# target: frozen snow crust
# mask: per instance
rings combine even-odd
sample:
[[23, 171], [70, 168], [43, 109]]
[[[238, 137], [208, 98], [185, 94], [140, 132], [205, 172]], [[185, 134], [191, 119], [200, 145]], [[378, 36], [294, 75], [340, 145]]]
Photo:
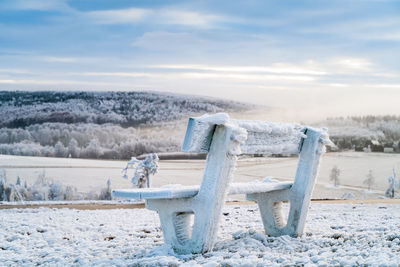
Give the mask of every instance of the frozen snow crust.
[[205, 254], [175, 255], [172, 250], [164, 245], [157, 214], [146, 209], [124, 210], [101, 210], [83, 211], [64, 209], [22, 209], [0, 210], [0, 266], [35, 266], [41, 264], [48, 266], [209, 266], [282, 266], [286, 265], [325, 266], [352, 266], [356, 265], [395, 266], [400, 264], [400, 204], [312, 204], [309, 211], [304, 236], [297, 238], [282, 236], [277, 238], [265, 236], [257, 205], [245, 205], [225, 206], [216, 245], [213, 251]]

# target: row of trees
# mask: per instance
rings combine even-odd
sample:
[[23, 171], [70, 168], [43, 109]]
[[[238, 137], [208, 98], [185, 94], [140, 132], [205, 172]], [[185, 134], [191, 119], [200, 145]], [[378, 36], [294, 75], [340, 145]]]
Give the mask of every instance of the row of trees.
[[0, 153], [12, 155], [62, 157], [85, 158], [122, 159], [128, 159], [132, 156], [137, 156], [145, 153], [178, 151], [184, 130], [184, 124], [167, 124], [159, 126], [154, 126], [150, 128], [126, 128], [116, 125], [106, 124], [102, 125], [90, 124], [45, 123], [40, 125], [33, 125], [29, 126], [24, 129], [18, 128], [0, 128]]
[[341, 149], [366, 148], [370, 145], [372, 145], [372, 141], [378, 141], [382, 146], [391, 147], [400, 152], [400, 116], [366, 116], [364, 117], [331, 118], [318, 124], [328, 126], [331, 140]]
[[82, 193], [78, 192], [76, 187], [62, 184], [61, 182], [52, 180], [46, 176], [45, 172], [41, 173], [32, 185], [28, 185], [26, 181], [22, 182], [22, 178], [18, 177], [16, 183], [14, 184], [8, 182], [5, 171], [0, 168], [0, 201], [37, 201], [60, 200], [68, 201], [69, 200], [111, 200], [111, 183], [109, 178], [106, 185], [100, 192], [92, 192]]

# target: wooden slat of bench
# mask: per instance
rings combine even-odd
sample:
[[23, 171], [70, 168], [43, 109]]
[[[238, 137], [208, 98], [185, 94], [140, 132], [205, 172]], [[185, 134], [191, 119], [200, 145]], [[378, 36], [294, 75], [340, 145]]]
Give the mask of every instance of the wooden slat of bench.
[[270, 182], [266, 183], [260, 182], [257, 182], [253, 183], [232, 183], [230, 186], [228, 194], [230, 195], [255, 193], [268, 192], [286, 189], [290, 189], [293, 184], [293, 182]]
[[192, 197], [197, 194], [199, 190], [199, 186], [178, 186], [180, 187], [168, 188], [169, 187], [161, 188], [153, 188], [131, 189], [125, 189], [113, 190], [113, 196], [117, 198], [121, 198], [144, 199], [164, 199], [177, 198]]
[[[235, 120], [231, 119], [230, 122], [237, 126], [247, 130], [247, 139], [244, 144], [241, 145], [241, 150], [242, 154], [298, 154], [300, 151], [301, 140], [304, 131], [304, 127], [298, 124], [280, 123], [257, 121]], [[215, 125], [204, 122], [201, 118], [190, 118], [187, 129], [185, 138], [182, 147], [182, 152], [199, 153], [207, 153], [212, 139], [213, 133], [215, 129]]]
[[[113, 196], [117, 198], [145, 199], [168, 199], [177, 198], [192, 197], [196, 195], [199, 190], [199, 186], [178, 186], [180, 187], [168, 188], [169, 187], [161, 188], [154, 188], [132, 189], [122, 189], [113, 191]], [[289, 189], [293, 184], [293, 182], [275, 182], [267, 183], [257, 182], [255, 183], [231, 183], [229, 190], [228, 195], [242, 194], [255, 193], [268, 192], [286, 189]]]

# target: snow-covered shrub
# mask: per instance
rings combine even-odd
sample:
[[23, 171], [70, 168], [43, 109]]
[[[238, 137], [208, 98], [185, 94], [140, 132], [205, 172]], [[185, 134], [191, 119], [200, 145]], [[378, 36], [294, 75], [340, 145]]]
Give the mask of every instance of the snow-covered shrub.
[[390, 176], [388, 179], [389, 186], [388, 187], [385, 193], [385, 196], [390, 198], [394, 198], [395, 194], [395, 190], [398, 188], [400, 183], [399, 182], [396, 178], [396, 173], [394, 167], [393, 169], [393, 176]]
[[0, 201], [19, 201], [23, 200], [23, 196], [21, 195], [20, 190], [22, 187], [18, 185], [9, 184], [6, 177], [6, 173], [5, 170], [1, 169], [0, 172]]
[[335, 187], [337, 187], [338, 186], [340, 182], [339, 178], [341, 171], [336, 165], [331, 169], [330, 177], [330, 181], [333, 181]]
[[8, 183], [5, 171], [0, 168], [0, 201], [46, 201], [50, 200], [54, 201], [61, 200], [80, 200], [84, 199], [89, 200], [112, 200], [111, 183], [109, 178], [107, 181], [107, 185], [99, 192], [92, 191], [88, 193], [78, 193], [77, 188], [70, 185], [65, 185], [58, 181], [54, 181], [46, 176], [46, 173], [43, 171], [32, 185], [27, 184], [26, 180], [22, 183], [19, 176], [15, 184]]
[[100, 200], [110, 200], [112, 199], [112, 195], [111, 184], [110, 177], [107, 181], [107, 187], [102, 189], [100, 194], [98, 198]]
[[138, 188], [150, 187], [150, 174], [155, 174], [158, 170], [158, 163], [159, 159], [157, 154], [153, 153], [146, 156], [145, 160], [138, 160], [134, 157], [132, 157], [123, 170], [123, 178], [127, 179], [128, 177], [127, 173], [129, 169], [134, 169], [134, 173], [131, 179], [131, 184], [132, 182], [133, 187]]
[[373, 184], [374, 186], [375, 182], [375, 178], [373, 174], [372, 170], [369, 170], [368, 175], [367, 173], [366, 178], [363, 183], [365, 185], [367, 185], [368, 189], [368, 191], [370, 191]]

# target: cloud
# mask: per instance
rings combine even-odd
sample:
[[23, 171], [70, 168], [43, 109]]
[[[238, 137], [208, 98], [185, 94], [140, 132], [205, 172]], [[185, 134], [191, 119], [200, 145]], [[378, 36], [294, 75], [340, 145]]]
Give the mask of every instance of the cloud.
[[331, 63], [332, 65], [337, 67], [338, 69], [342, 68], [360, 71], [371, 71], [373, 66], [372, 62], [365, 58], [358, 58], [344, 57], [340, 57], [332, 60]]
[[161, 9], [125, 8], [127, 9], [104, 10], [87, 12], [86, 15], [96, 23], [101, 24], [132, 24], [143, 23], [163, 25], [176, 25], [203, 28], [208, 28], [215, 27], [220, 22], [231, 20], [228, 17], [219, 15], [202, 13], [194, 11], [169, 8]]
[[292, 64], [282, 63], [276, 63], [269, 66], [220, 66], [198, 65], [157, 65], [149, 66], [154, 68], [175, 69], [179, 70], [182, 69], [186, 69], [204, 71], [229, 72], [237, 73], [238, 72], [247, 73], [251, 72], [256, 73], [262, 73], [289, 74], [297, 74], [320, 75], [325, 75], [326, 72], [318, 70], [312, 69], [302, 66], [297, 66]]
[[227, 17], [210, 14], [206, 14], [192, 11], [178, 10], [174, 10], [165, 9], [157, 11], [160, 23], [163, 23], [175, 25], [181, 25], [205, 28], [216, 27], [217, 23], [230, 20]]
[[136, 8], [131, 8], [127, 9], [111, 10], [93, 11], [87, 12], [86, 15], [97, 23], [102, 24], [123, 24], [136, 23], [143, 20], [149, 16], [152, 12], [151, 10]]
[[70, 57], [61, 57], [45, 56], [46, 57], [42, 57], [41, 59], [46, 62], [52, 62], [67, 63], [71, 63], [78, 62], [78, 58]]
[[30, 10], [43, 11], [58, 10], [62, 10], [69, 9], [68, 5], [65, 2], [65, 0], [3, 0], [1, 4], [0, 3], [0, 8], [4, 9], [21, 10]]

